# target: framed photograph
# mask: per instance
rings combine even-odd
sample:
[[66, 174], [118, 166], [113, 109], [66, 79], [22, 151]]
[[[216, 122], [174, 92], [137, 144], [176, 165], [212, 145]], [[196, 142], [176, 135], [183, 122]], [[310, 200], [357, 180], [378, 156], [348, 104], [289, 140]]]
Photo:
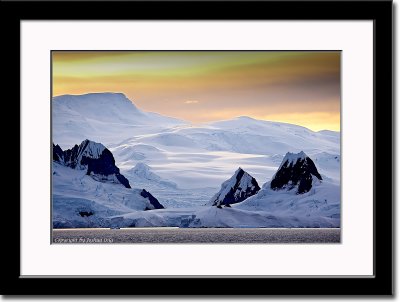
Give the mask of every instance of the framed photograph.
[[[51, 55], [52, 77], [52, 208], [52, 243], [334, 243], [340, 243], [341, 200], [340, 157], [340, 51], [211, 51], [205, 50], [197, 51], [77, 51], [53, 50]], [[107, 92], [111, 89], [124, 92]]]
[[[393, 295], [393, 235], [392, 134], [392, 1], [358, 1], [156, 2], [100, 2], [1, 2], [2, 24], [11, 34], [4, 54], [12, 64], [4, 68], [7, 97], [18, 113], [19, 131], [9, 143], [20, 149], [19, 174], [19, 202], [11, 198], [5, 205], [5, 241], [7, 245], [7, 265], [2, 272], [1, 294], [172, 295]], [[158, 288], [156, 281], [168, 285]]]

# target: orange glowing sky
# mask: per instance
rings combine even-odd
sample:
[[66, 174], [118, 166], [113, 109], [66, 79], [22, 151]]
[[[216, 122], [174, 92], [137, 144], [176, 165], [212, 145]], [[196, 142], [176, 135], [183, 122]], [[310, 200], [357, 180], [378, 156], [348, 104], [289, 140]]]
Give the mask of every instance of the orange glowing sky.
[[326, 129], [340, 131], [340, 52], [315, 52], [207, 51], [158, 51], [88, 52], [52, 51], [53, 75], [53, 95], [72, 94], [82, 94], [92, 92], [123, 92], [140, 108], [146, 111], [151, 111], [197, 123], [234, 118], [238, 116], [248, 116], [258, 119], [285, 122], [301, 125], [316, 131]]

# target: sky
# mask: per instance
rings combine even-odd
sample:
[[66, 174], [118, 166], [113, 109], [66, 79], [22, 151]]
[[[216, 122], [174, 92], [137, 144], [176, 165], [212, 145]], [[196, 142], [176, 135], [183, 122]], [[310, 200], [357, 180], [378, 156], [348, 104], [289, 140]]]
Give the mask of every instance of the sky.
[[264, 120], [285, 122], [304, 126], [315, 131], [326, 130], [340, 131], [340, 52], [298, 52], [288, 51], [284, 52], [254, 51], [158, 51], [94, 52], [52, 51], [53, 79], [53, 96], [68, 94], [81, 94], [93, 92], [122, 92], [141, 109], [185, 120], [195, 124], [244, 116]]

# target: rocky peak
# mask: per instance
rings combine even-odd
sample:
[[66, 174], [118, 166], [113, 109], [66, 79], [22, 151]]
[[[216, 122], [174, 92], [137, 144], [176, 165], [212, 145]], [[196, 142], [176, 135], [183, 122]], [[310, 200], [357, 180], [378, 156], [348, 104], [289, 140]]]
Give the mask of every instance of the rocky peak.
[[57, 145], [53, 145], [53, 160], [58, 162], [73, 169], [86, 170], [88, 175], [99, 181], [108, 182], [115, 182], [120, 183], [127, 188], [130, 188], [129, 181], [121, 174], [119, 169], [115, 164], [115, 160], [111, 152], [103, 145], [86, 139], [80, 145], [76, 145], [72, 148], [64, 151]]
[[288, 152], [283, 159], [281, 164], [278, 170], [274, 176], [271, 182], [271, 189], [275, 190], [286, 189], [288, 190], [297, 189], [296, 194], [302, 194], [308, 192], [312, 188], [313, 178], [314, 177], [321, 181], [322, 178], [317, 169], [313, 161], [302, 151], [299, 153], [292, 153]]
[[256, 179], [239, 167], [231, 178], [226, 181], [222, 184], [219, 192], [212, 197], [211, 201], [211, 205], [220, 207], [222, 205], [228, 206], [232, 204], [240, 202], [257, 193], [260, 189]]

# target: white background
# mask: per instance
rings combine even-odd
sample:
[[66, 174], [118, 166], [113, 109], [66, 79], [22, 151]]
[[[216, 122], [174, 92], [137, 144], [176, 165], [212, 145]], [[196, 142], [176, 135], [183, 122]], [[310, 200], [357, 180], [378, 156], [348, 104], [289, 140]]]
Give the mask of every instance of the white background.
[[[399, 127], [397, 122], [396, 129], [396, 141], [398, 142], [400, 138], [399, 133]], [[290, 299], [284, 299], [277, 298], [273, 299], [267, 299], [270, 301], [287, 301]], [[395, 86], [400, 87], [400, 82], [396, 71], [396, 78]], [[134, 299], [137, 301], [155, 301], [160, 299], [142, 299]], [[396, 29], [395, 31], [396, 35], [396, 41], [399, 37], [398, 31], [399, 32], [397, 24], [395, 25]], [[399, 235], [398, 225], [397, 223], [396, 230], [396, 241], [399, 239]], [[396, 187], [400, 187], [400, 182], [398, 177], [396, 177], [396, 184], [395, 182]], [[398, 116], [400, 112], [398, 105], [396, 108], [396, 115]], [[377, 298], [367, 299], [373, 301], [378, 301], [383, 299]], [[396, 209], [396, 216], [399, 217], [399, 206]], [[396, 288], [398, 288], [399, 284], [398, 278], [395, 278], [396, 282]], [[353, 300], [348, 298], [346, 299], [340, 298], [341, 301], [348, 301]], [[112, 301], [117, 299], [109, 299], [102, 299], [102, 301]], [[396, 164], [397, 172], [399, 169], [399, 163], [397, 160]], [[26, 299], [20, 299], [16, 298], [18, 299], [13, 299], [13, 301], [23, 301]], [[237, 301], [244, 301], [249, 299], [234, 299]], [[50, 296], [47, 300], [54, 300]], [[73, 299], [76, 300], [88, 300], [87, 299], [82, 299]], [[100, 300], [97, 298], [92, 298], [92, 300]], [[206, 299], [209, 301], [215, 300], [217, 299]], [[396, 264], [396, 271], [398, 270], [398, 266]], [[233, 300], [231, 298], [224, 300]], [[314, 299], [319, 301], [319, 298]], [[70, 300], [65, 298], [64, 298], [64, 300]], [[203, 299], [197, 299], [200, 300], [205, 300]], [[337, 300], [335, 299], [329, 299], [332, 300]], [[396, 0], [395, 3], [396, 5]]]
[[[248, 22], [217, 21], [97, 22], [24, 21], [21, 26], [22, 40], [22, 71], [21, 108], [22, 139], [21, 242], [22, 247], [21, 268], [22, 275], [215, 275], [312, 275], [352, 275], [373, 276], [373, 267], [372, 229], [373, 225], [372, 141], [373, 97], [373, 21], [327, 22], [323, 21], [289, 22], [254, 21]], [[167, 244], [154, 248], [154, 244], [84, 245], [50, 245], [49, 231], [50, 213], [50, 166], [49, 155], [50, 119], [49, 80], [50, 62], [49, 57], [51, 49], [80, 49], [226, 49], [230, 50], [239, 49], [331, 50], [336, 49], [342, 50], [342, 186], [342, 244], [259, 244], [219, 245], [213, 244], [181, 245]], [[77, 259], [86, 265], [76, 265]], [[222, 261], [215, 255], [224, 255]], [[152, 259], [150, 264], [142, 259]]]

